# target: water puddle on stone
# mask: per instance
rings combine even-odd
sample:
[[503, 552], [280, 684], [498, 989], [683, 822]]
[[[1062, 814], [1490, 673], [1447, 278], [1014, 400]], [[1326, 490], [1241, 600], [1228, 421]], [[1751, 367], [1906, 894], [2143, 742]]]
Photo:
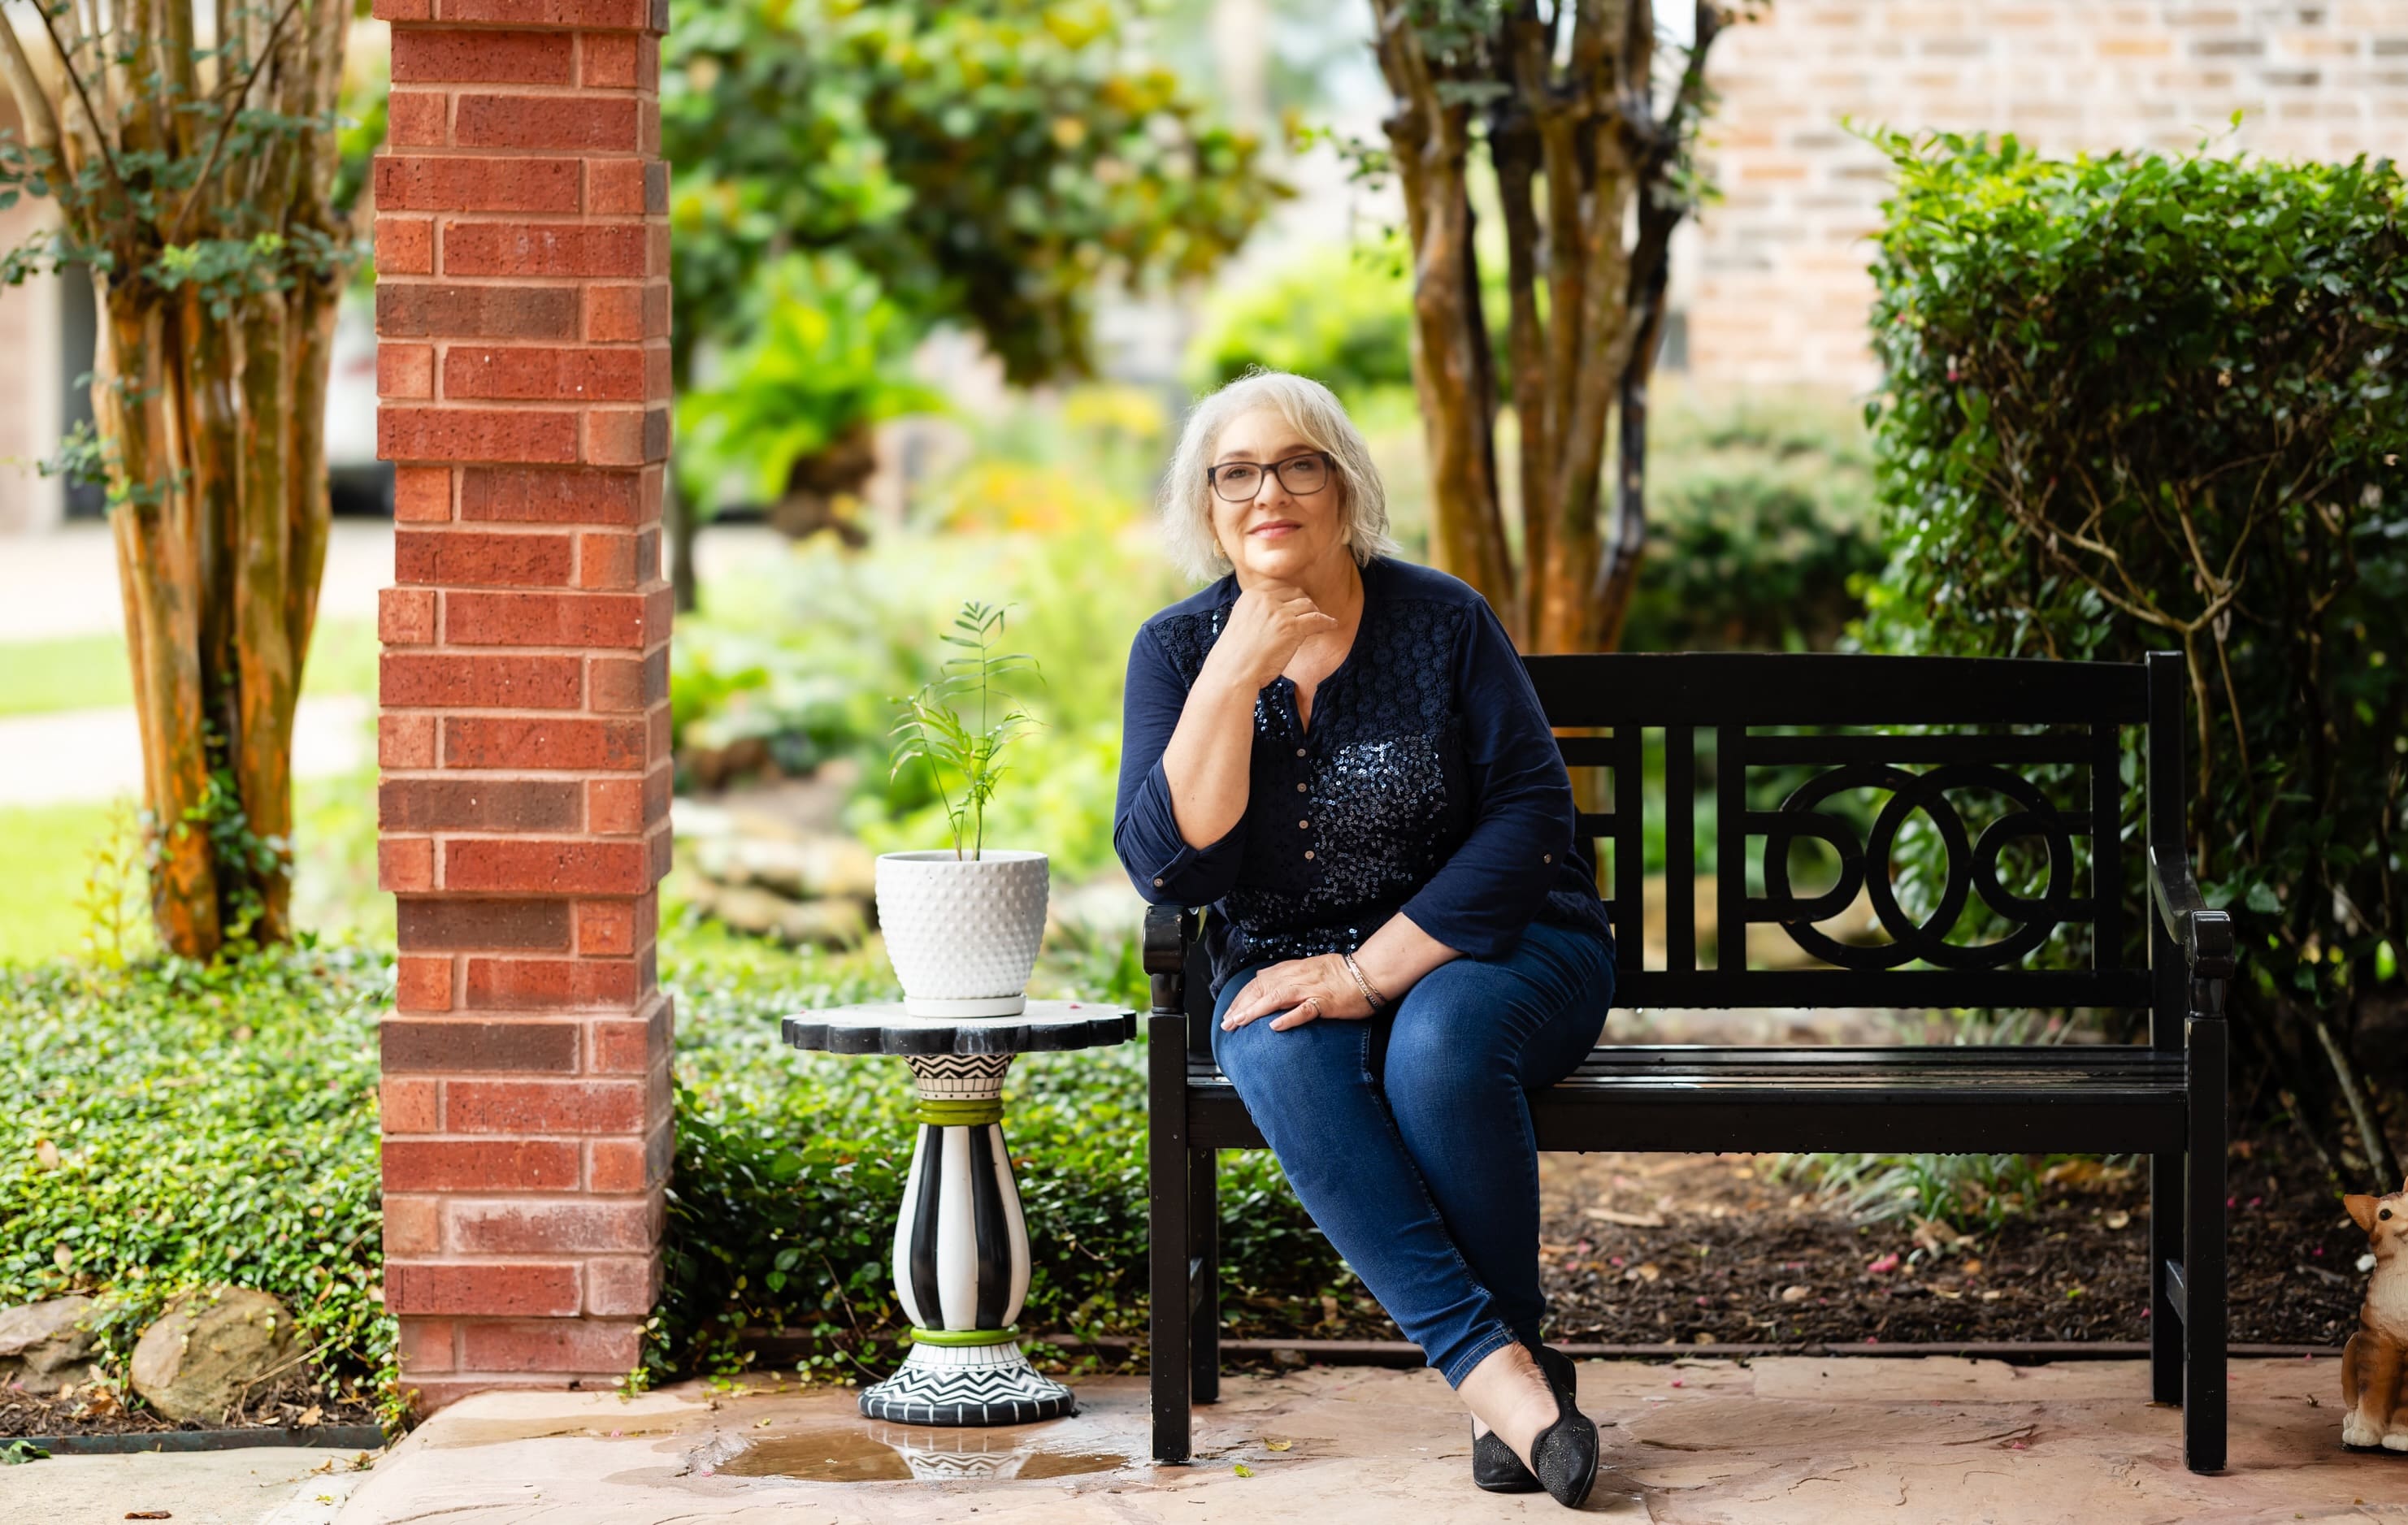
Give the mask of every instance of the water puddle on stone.
[[1046, 1479], [1105, 1472], [1130, 1464], [1130, 1457], [1115, 1452], [1094, 1450], [1095, 1437], [1032, 1433], [1018, 1430], [935, 1430], [874, 1424], [818, 1426], [753, 1439], [714, 1464], [718, 1475], [838, 1482], [980, 1479]]

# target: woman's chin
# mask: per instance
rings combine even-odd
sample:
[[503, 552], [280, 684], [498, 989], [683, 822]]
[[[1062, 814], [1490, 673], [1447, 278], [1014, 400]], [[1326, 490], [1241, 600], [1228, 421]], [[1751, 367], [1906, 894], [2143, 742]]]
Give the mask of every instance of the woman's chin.
[[1254, 541], [1246, 545], [1244, 559], [1240, 564], [1255, 576], [1290, 579], [1311, 568], [1323, 558], [1324, 548], [1311, 548], [1296, 541], [1296, 536], [1287, 536], [1270, 542]]

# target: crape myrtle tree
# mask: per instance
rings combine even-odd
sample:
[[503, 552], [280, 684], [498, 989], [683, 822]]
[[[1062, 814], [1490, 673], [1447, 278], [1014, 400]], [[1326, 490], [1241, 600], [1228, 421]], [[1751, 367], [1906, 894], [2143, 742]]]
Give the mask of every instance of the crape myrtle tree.
[[[865, 273], [885, 315], [915, 334], [947, 321], [975, 330], [1016, 385], [1091, 373], [1093, 296], [1101, 285], [1206, 275], [1235, 250], [1274, 200], [1290, 192], [1267, 174], [1254, 136], [1207, 121], [1203, 106], [1169, 68], [1144, 56], [1142, 24], [1160, 7], [1153, 0], [963, 0], [948, 4], [813, 0], [687, 0], [663, 44], [663, 155], [674, 166], [672, 376], [681, 395], [693, 386], [698, 354], [744, 349], [771, 324], [770, 273], [795, 271], [790, 255], [814, 256], [824, 287], [859, 305], [845, 278]], [[858, 436], [885, 389], [867, 383], [811, 393], [788, 386], [788, 408], [807, 402], [830, 413], [818, 426], [834, 449], [867, 459]], [[681, 602], [690, 606], [694, 507], [673, 505]], [[805, 452], [791, 466], [801, 479], [819, 472], [821, 463]], [[739, 369], [791, 370], [745, 353]]]
[[67, 442], [67, 465], [105, 481], [117, 552], [144, 762], [143, 808], [153, 918], [165, 948], [184, 957], [211, 958], [228, 939], [277, 940], [288, 931], [291, 731], [311, 628], [330, 514], [322, 430], [334, 321], [353, 241], [332, 199], [338, 154], [336, 109], [351, 4], [334, 0], [36, 0], [21, 27], [0, 19], [0, 73], [22, 127], [0, 135], [0, 207], [30, 193], [54, 202], [56, 221], [0, 257], [0, 277], [12, 285], [49, 272], [93, 280], [100, 322], [91, 391], [97, 429]]
[[[1691, 155], [1711, 102], [1704, 68], [1713, 39], [1748, 7], [1698, 2], [1686, 50], [1660, 49], [1653, 0], [1373, 0], [1378, 60], [1394, 97], [1384, 151], [1367, 155], [1367, 168], [1393, 172], [1401, 189], [1413, 260], [1413, 366], [1432, 477], [1432, 560], [1482, 591], [1526, 652], [1604, 650], [1616, 646], [1645, 549], [1644, 449], [1648, 381], [1663, 327], [1669, 236], [1701, 193]], [[1473, 189], [1475, 167], [1491, 176], [1501, 203], [1509, 308], [1502, 384], [1482, 306]], [[1522, 550], [1517, 567], [1508, 535], [1495, 435], [1501, 402], [1516, 415]], [[1609, 427], [1618, 421], [1618, 468], [1609, 506], [1602, 490]]]

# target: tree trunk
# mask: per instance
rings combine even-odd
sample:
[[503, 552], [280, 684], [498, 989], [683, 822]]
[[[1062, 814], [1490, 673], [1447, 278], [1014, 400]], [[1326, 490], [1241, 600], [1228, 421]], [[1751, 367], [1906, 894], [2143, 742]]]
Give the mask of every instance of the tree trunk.
[[96, 357], [92, 396], [99, 431], [113, 446], [111, 521], [118, 551], [136, 709], [145, 759], [144, 822], [151, 854], [150, 892], [153, 919], [167, 948], [193, 957], [211, 957], [222, 940], [215, 856], [206, 832], [190, 824], [204, 815], [210, 767], [203, 734], [207, 709], [202, 684], [198, 548], [188, 495], [173, 476], [177, 440], [168, 411], [167, 323], [162, 307], [129, 297], [122, 285], [94, 274], [107, 346]]
[[[95, 46], [98, 11], [72, 5], [39, 13], [48, 69], [36, 69], [14, 32], [0, 39], [0, 78], [26, 123], [25, 149], [49, 168], [64, 254], [89, 266], [102, 320], [91, 389], [108, 482], [144, 770], [143, 802], [153, 919], [165, 948], [186, 958], [209, 959], [233, 936], [272, 941], [288, 935], [292, 739], [303, 660], [314, 623], [329, 511], [322, 430], [333, 329], [349, 232], [330, 206], [337, 144], [322, 125], [336, 105], [351, 6], [322, 0], [284, 0], [236, 13], [215, 4], [212, 50], [197, 50], [192, 0], [137, 0], [112, 13], [108, 46]], [[251, 113], [247, 140], [229, 148], [240, 112]], [[208, 255], [178, 263], [169, 249]]]
[[698, 608], [698, 575], [695, 563], [698, 528], [695, 512], [678, 490], [675, 472], [664, 473], [664, 513], [669, 543], [670, 578], [675, 613], [692, 615]]
[[[1433, 563], [1479, 588], [1526, 652], [1611, 650], [1617, 643], [1643, 554], [1646, 388], [1662, 318], [1668, 237], [1686, 208], [1674, 179], [1704, 108], [1704, 55], [1723, 22], [1713, 4], [1698, 5], [1696, 44], [1660, 117], [1654, 98], [1654, 8], [1646, 1], [1565, 3], [1543, 17], [1535, 0], [1509, 0], [1492, 12], [1448, 14], [1442, 22], [1413, 0], [1375, 0], [1378, 59], [1397, 104], [1384, 123], [1414, 252], [1413, 371], [1430, 460]], [[1518, 430], [1523, 554], [1517, 567], [1509, 545], [1494, 446], [1498, 396], [1472, 235], [1470, 100], [1487, 101], [1484, 142], [1503, 206], [1508, 295], [1507, 373]], [[1618, 415], [1623, 427], [1610, 544], [1601, 514], [1608, 430]]]
[[1414, 264], [1412, 363], [1422, 409], [1433, 501], [1432, 562], [1478, 589], [1511, 628], [1520, 622], [1493, 464], [1496, 398], [1481, 306], [1469, 187], [1469, 107], [1441, 99], [1429, 55], [1407, 17], [1406, 0], [1382, 0], [1378, 46], [1382, 64], [1399, 95], [1398, 109], [1386, 123], [1403, 193]]

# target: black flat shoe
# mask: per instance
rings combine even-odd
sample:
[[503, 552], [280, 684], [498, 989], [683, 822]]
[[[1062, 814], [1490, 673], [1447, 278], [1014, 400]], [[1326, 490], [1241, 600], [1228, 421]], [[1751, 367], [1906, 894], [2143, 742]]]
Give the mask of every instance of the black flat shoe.
[[1472, 1469], [1475, 1485], [1484, 1490], [1500, 1493], [1523, 1493], [1540, 1491], [1543, 1486], [1496, 1432], [1491, 1431], [1475, 1435], [1472, 1451]]
[[1569, 1357], [1542, 1344], [1535, 1353], [1557, 1401], [1558, 1418], [1532, 1442], [1532, 1465], [1527, 1469], [1556, 1502], [1568, 1507], [1580, 1508], [1592, 1490], [1599, 1463], [1599, 1445], [1597, 1426], [1576, 1407], [1576, 1371]]

